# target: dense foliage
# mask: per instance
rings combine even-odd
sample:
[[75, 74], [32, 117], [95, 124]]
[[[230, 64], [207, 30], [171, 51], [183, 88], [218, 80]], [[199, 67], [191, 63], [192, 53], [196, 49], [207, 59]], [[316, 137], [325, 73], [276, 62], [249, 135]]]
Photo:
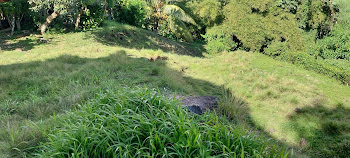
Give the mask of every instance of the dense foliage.
[[[350, 0], [344, 0], [7, 0], [0, 2], [0, 24], [1, 34], [8, 29], [11, 35], [24, 33], [38, 30], [43, 34], [49, 31], [79, 31], [98, 30], [89, 32], [97, 41], [110, 45], [118, 44], [131, 48], [144, 49], [146, 45], [150, 49], [165, 49], [187, 54], [186, 49], [177, 49], [183, 45], [160, 42], [157, 37], [146, 35], [119, 23], [126, 23], [146, 30], [150, 30], [159, 35], [183, 42], [194, 42], [198, 41], [199, 45], [205, 42], [205, 50], [211, 55], [238, 50], [260, 53], [272, 58], [288, 62], [308, 70], [336, 79], [346, 85], [350, 85]], [[63, 157], [77, 156], [88, 157], [94, 157], [102, 155], [108, 157], [116, 153], [131, 157], [168, 155], [174, 157], [204, 157], [216, 155], [227, 156], [240, 156], [272, 157], [276, 154], [284, 154], [268, 147], [265, 141], [257, 142], [258, 138], [248, 136], [243, 137], [246, 133], [239, 131], [227, 123], [210, 114], [206, 114], [203, 118], [192, 116], [188, 119], [184, 110], [175, 106], [176, 102], [167, 100], [150, 90], [137, 91], [104, 94], [90, 103], [82, 106], [82, 111], [68, 114], [63, 126], [53, 131], [49, 141], [41, 147], [42, 152], [37, 155], [51, 157], [59, 153]], [[17, 45], [27, 45], [33, 46], [41, 43], [42, 38], [38, 41], [28, 38], [18, 43], [12, 43], [8, 40], [0, 41], [0, 51], [15, 49], [20, 51], [25, 50], [24, 46], [20, 48], [13, 48]], [[337, 151], [341, 148], [337, 146], [330, 152], [325, 152], [329, 148], [319, 150], [322, 154], [339, 156], [343, 153]], [[349, 148], [348, 142], [344, 144], [344, 151]], [[187, 66], [181, 66], [181, 72], [185, 72]], [[279, 89], [278, 96], [282, 93], [283, 89]], [[276, 92], [266, 92], [269, 96]], [[156, 69], [152, 74], [160, 73]], [[157, 48], [153, 45], [163, 45]], [[251, 76], [253, 81], [256, 76]], [[104, 29], [98, 29], [104, 25]], [[110, 24], [115, 26], [106, 26]]]
[[188, 115], [186, 111], [179, 106], [176, 100], [170, 100], [163, 97], [155, 91], [146, 89], [136, 90], [126, 89], [121, 91], [102, 94], [86, 105], [81, 106], [82, 110], [68, 114], [62, 123], [64, 127], [54, 130], [47, 143], [42, 148], [42, 152], [38, 155], [45, 157], [165, 157], [208, 157], [212, 156], [235, 157], [287, 157], [288, 154], [282, 148], [275, 146], [271, 146], [268, 141], [259, 138], [255, 136], [245, 134], [238, 128], [233, 127], [226, 121], [217, 117], [214, 113], [200, 116], [192, 115]]
[[[11, 29], [11, 34], [13, 34], [15, 30], [15, 28], [19, 31], [20, 31], [22, 27], [21, 28], [23, 18], [25, 15], [28, 19], [29, 7], [29, 5], [26, 0], [12, 0], [12, 1], [1, 3], [0, 4], [0, 14], [7, 20], [9, 25]], [[1, 16], [0, 19], [2, 18]], [[0, 27], [1, 29], [1, 24]]]
[[317, 55], [325, 59], [337, 59], [350, 61], [350, 2], [348, 1], [339, 1], [339, 5], [340, 10], [337, 23], [332, 30], [329, 35], [318, 41], [318, 46]]
[[114, 17], [117, 21], [128, 24], [141, 27], [145, 25], [146, 18], [149, 13], [148, 14], [148, 9], [147, 4], [145, 1], [135, 0], [120, 0], [116, 6], [117, 6], [116, 11], [115, 13], [114, 11]]
[[[350, 61], [350, 42], [349, 23], [350, 19], [349, 2], [340, 0], [334, 2], [331, 0], [327, 1], [313, 0], [232, 0], [223, 7], [223, 12], [224, 20], [216, 26], [209, 28], [204, 36], [207, 42], [206, 50], [210, 53], [218, 53], [224, 51], [229, 51], [236, 50], [238, 46], [241, 49], [260, 52], [270, 56], [285, 60], [286, 56], [290, 57], [287, 61], [301, 65], [307, 69], [315, 71], [338, 79], [346, 84], [350, 84], [349, 74], [348, 70], [344, 64], [333, 64], [336, 63], [344, 63], [342, 60]], [[334, 59], [331, 64], [323, 59]], [[295, 59], [301, 59], [303, 62], [295, 62]], [[303, 52], [301, 57], [299, 52]]]
[[[255, 132], [248, 134], [226, 120], [219, 118], [215, 125], [223, 128], [215, 131], [218, 138], [208, 141], [207, 129], [212, 130], [215, 126], [208, 121], [218, 118], [213, 114], [203, 115], [204, 118], [189, 115], [181, 109], [171, 108], [164, 104], [168, 99], [158, 99], [163, 103], [153, 105], [166, 109], [139, 109], [148, 103], [120, 101], [124, 98], [134, 99], [134, 93], [125, 92], [117, 90], [121, 87], [139, 85], [153, 87], [166, 87], [163, 94], [168, 95], [168, 90], [184, 92], [184, 95], [216, 95], [225, 96], [217, 85], [225, 85], [231, 88], [228, 99], [222, 98], [218, 108], [234, 122], [254, 130], [258, 128], [259, 133], [270, 135], [272, 139], [279, 140], [281, 144], [293, 145], [292, 158], [295, 150], [303, 149], [311, 157], [347, 157], [349, 149], [349, 129], [348, 122], [350, 89], [324, 76], [334, 77], [345, 83], [349, 80], [350, 65], [348, 60], [334, 57], [322, 57], [319, 52], [333, 47], [322, 47], [322, 41], [328, 41], [330, 46], [337, 43], [337, 38], [341, 38], [345, 30], [334, 33], [343, 21], [342, 12], [338, 12], [337, 21], [328, 35], [319, 39], [318, 29], [306, 30], [300, 27], [306, 47], [299, 51], [292, 51], [288, 40], [275, 40], [267, 42], [260, 51], [265, 54], [236, 51], [232, 53], [223, 53], [210, 58], [190, 57], [202, 55], [195, 51], [197, 44], [180, 43], [160, 37], [153, 32], [114, 22], [102, 23], [107, 18], [116, 19], [116, 9], [105, 9], [103, 3], [85, 4], [79, 6], [75, 14], [60, 14], [48, 28], [73, 28], [77, 24], [74, 20], [81, 14], [81, 22], [78, 29], [94, 28], [101, 24], [107, 25], [92, 31], [63, 34], [50, 34], [42, 36], [51, 40], [46, 43], [37, 42], [39, 36], [26, 36], [22, 37], [0, 36], [0, 43], [3, 49], [1, 53], [0, 84], [1, 88], [0, 95], [3, 99], [0, 103], [0, 155], [9, 153], [10, 157], [17, 154], [25, 157], [33, 152], [38, 152], [38, 156], [46, 156], [54, 153], [71, 155], [88, 154], [92, 151], [98, 153], [107, 148], [113, 148], [108, 143], [118, 144], [125, 143], [126, 140], [119, 141], [100, 139], [110, 133], [123, 135], [134, 134], [139, 137], [149, 134], [150, 128], [123, 133], [114, 130], [121, 124], [128, 129], [137, 125], [143, 126], [145, 122], [131, 122], [128, 117], [109, 109], [119, 108], [118, 103], [125, 104], [130, 113], [139, 110], [142, 116], [156, 117], [162, 121], [141, 117], [150, 127], [162, 132], [158, 127], [148, 123], [154, 123], [161, 126], [165, 121], [177, 126], [182, 125], [169, 119], [179, 119], [173, 116], [172, 110], [188, 116], [181, 123], [185, 123], [187, 131], [199, 133], [204, 140], [199, 141], [201, 149], [213, 147], [206, 145], [225, 142], [224, 146], [231, 143], [225, 141], [238, 140], [242, 137], [251, 136], [249, 140], [243, 139], [244, 154], [265, 157], [276, 156], [274, 141], [267, 147], [264, 138], [261, 143], [255, 136]], [[218, 45], [221, 50], [249, 49], [229, 27], [221, 17], [223, 12], [218, 12], [218, 23], [205, 25], [196, 18], [197, 12], [193, 12], [181, 4], [176, 4], [189, 16], [193, 16], [197, 26], [191, 24], [185, 25], [190, 32], [198, 26], [203, 27], [192, 33], [194, 39], [199, 39], [198, 35], [205, 26], [209, 31], [204, 37], [211, 40], [206, 47], [215, 50]], [[164, 142], [170, 144], [185, 144], [183, 140], [172, 139], [169, 133]], [[264, 54], [299, 65], [301, 68], [274, 60]], [[147, 90], [139, 95], [135, 100], [147, 101]], [[81, 105], [78, 110], [66, 115], [62, 113], [75, 107], [76, 103]], [[93, 95], [107, 89], [111, 91], [100, 98]], [[241, 147], [234, 141], [235, 149], [233, 153], [242, 154]], [[134, 153], [136, 149], [127, 146], [128, 150], [117, 153]], [[187, 146], [182, 148], [165, 146], [166, 149], [176, 149], [182, 152]], [[193, 155], [199, 154], [192, 143], [191, 150]], [[301, 67], [324, 74], [320, 75], [302, 69]], [[104, 104], [103, 97], [110, 99], [112, 103]], [[98, 98], [89, 103], [85, 102], [94, 96]], [[153, 149], [139, 149], [154, 154]], [[305, 140], [304, 145], [295, 146], [301, 140]], [[174, 153], [161, 150], [157, 153], [163, 154]], [[146, 17], [144, 28], [151, 22]], [[86, 139], [73, 139], [87, 134]], [[167, 113], [169, 118], [162, 117], [161, 112]], [[113, 122], [115, 117], [125, 122]], [[136, 140], [137, 146], [147, 146]], [[92, 21], [87, 25], [83, 25], [85, 21]], [[226, 149], [216, 153], [226, 153]], [[46, 15], [54, 12], [50, 9]], [[155, 111], [160, 114], [148, 114]], [[259, 150], [252, 155], [252, 150]], [[345, 49], [335, 49], [340, 52]], [[42, 148], [36, 148], [42, 143]], [[226, 131], [226, 135], [219, 132]], [[74, 145], [79, 142], [81, 146]], [[57, 117], [60, 123], [56, 123]], [[106, 154], [112, 153], [107, 150]], [[155, 29], [158, 33], [162, 31]]]

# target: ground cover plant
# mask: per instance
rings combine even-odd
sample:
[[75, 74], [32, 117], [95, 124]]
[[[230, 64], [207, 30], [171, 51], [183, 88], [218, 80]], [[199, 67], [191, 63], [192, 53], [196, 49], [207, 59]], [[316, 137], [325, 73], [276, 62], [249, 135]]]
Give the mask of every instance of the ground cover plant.
[[187, 113], [174, 98], [168, 99], [155, 90], [122, 88], [124, 89], [114, 92], [107, 92], [99, 95], [85, 105], [81, 105], [81, 110], [66, 114], [65, 119], [61, 122], [62, 126], [52, 131], [53, 134], [48, 137], [49, 141], [40, 148], [43, 150], [36, 155], [40, 157], [208, 157], [212, 156], [227, 157], [287, 157], [288, 153], [282, 148], [276, 146], [272, 146], [264, 139], [259, 139], [254, 135], [250, 135], [233, 126], [226, 120], [219, 117], [214, 113], [207, 113], [201, 116]]

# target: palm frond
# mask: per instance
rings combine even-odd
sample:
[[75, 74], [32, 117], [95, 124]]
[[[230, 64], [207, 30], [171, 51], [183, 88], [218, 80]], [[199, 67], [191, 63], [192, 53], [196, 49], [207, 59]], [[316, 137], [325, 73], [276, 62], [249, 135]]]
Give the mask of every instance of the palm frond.
[[197, 26], [196, 22], [192, 19], [192, 17], [187, 14], [186, 13], [183, 9], [178, 6], [174, 5], [165, 5], [163, 11], [164, 9], [164, 13], [169, 17], [174, 17], [179, 20], [187, 23], [192, 24]]
[[189, 42], [193, 42], [193, 37], [191, 33], [184, 22], [173, 17], [169, 17], [168, 20], [168, 25], [170, 30], [175, 34], [177, 38], [182, 38], [186, 41]]

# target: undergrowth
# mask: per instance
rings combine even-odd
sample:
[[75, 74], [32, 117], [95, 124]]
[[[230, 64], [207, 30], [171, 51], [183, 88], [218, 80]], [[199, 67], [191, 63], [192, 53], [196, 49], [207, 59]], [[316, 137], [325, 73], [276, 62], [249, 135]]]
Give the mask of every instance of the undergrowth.
[[214, 113], [207, 113], [201, 116], [187, 113], [184, 109], [180, 107], [178, 101], [174, 99], [168, 99], [160, 95], [158, 91], [147, 89], [132, 89], [127, 88], [116, 92], [108, 92], [99, 95], [85, 105], [81, 105], [81, 110], [66, 114], [66, 118], [61, 121], [62, 127], [56, 129], [52, 131], [48, 142], [42, 145], [41, 150], [36, 156], [41, 157], [208, 157], [212, 156], [227, 157], [288, 157], [287, 151], [276, 145], [270, 145], [271, 141], [264, 139], [252, 134], [247, 133], [240, 129], [233, 126], [224, 119], [220, 118]]

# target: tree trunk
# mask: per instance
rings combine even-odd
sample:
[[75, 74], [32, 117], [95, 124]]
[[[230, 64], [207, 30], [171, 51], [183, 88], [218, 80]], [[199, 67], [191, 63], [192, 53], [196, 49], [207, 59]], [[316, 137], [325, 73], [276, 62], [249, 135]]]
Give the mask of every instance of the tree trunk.
[[[108, 13], [108, 3], [109, 2], [105, 1], [104, 6], [104, 11], [103, 18], [105, 19], [106, 18], [106, 14], [109, 14]], [[107, 15], [107, 16], [108, 16], [109, 15]]]
[[21, 31], [21, 19], [23, 18], [18, 17], [16, 20], [16, 25], [17, 31]]
[[47, 17], [46, 21], [42, 24], [40, 28], [41, 34], [45, 34], [47, 28], [53, 20], [59, 16], [59, 15], [58, 13], [54, 11], [51, 15]]
[[80, 22], [81, 20], [81, 16], [83, 12], [84, 8], [85, 7], [81, 7], [81, 9], [77, 17], [75, 24], [75, 29], [76, 31], [79, 27]]
[[15, 23], [16, 19], [14, 15], [8, 18], [8, 22], [10, 26], [11, 30], [11, 35], [15, 34], [14, 33], [15, 27]]
[[114, 12], [112, 7], [110, 10], [111, 17], [113, 21], [115, 19], [114, 16]]

